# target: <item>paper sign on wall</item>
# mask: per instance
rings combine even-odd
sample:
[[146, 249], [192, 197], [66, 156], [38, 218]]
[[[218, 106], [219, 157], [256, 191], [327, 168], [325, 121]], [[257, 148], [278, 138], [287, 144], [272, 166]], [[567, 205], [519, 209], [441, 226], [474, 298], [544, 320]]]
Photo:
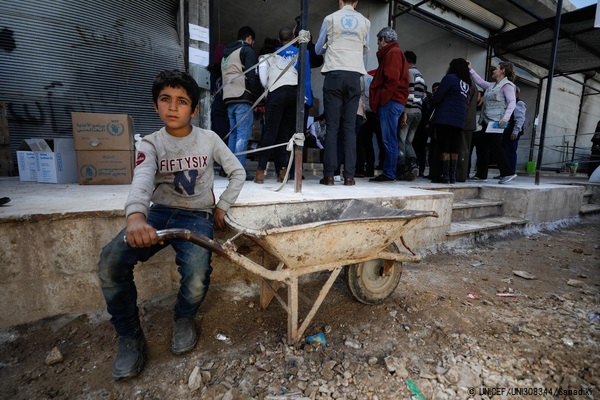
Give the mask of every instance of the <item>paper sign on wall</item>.
[[189, 62], [203, 66], [208, 66], [209, 64], [209, 52], [195, 48], [189, 47]]
[[208, 28], [206, 28], [196, 25], [190, 23], [189, 25], [189, 29], [190, 39], [201, 41], [209, 44], [210, 42], [209, 36], [209, 32]]

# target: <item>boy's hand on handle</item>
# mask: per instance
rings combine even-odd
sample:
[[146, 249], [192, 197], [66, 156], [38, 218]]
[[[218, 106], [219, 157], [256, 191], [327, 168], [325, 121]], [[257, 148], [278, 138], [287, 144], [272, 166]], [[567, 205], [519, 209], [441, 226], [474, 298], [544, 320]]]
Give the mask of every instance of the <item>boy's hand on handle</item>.
[[221, 230], [222, 231], [226, 229], [226, 225], [224, 219], [226, 212], [223, 210], [217, 207], [215, 207], [213, 215], [214, 219], [214, 226], [217, 230]]
[[157, 243], [158, 243], [158, 236], [156, 232], [156, 229], [147, 223], [145, 215], [141, 213], [133, 213], [127, 217], [126, 240], [130, 247], [148, 247]]

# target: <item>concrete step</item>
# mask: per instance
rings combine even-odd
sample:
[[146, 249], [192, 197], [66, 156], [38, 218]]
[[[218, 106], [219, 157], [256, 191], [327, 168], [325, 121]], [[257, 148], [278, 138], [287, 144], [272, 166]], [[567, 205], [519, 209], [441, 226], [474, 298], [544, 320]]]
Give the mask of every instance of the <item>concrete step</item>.
[[507, 229], [519, 226], [524, 226], [527, 222], [526, 220], [517, 218], [507, 217], [493, 217], [495, 218], [473, 219], [468, 221], [452, 222], [450, 230], [446, 233], [449, 240], [467, 236], [476, 233], [487, 231], [495, 231]]
[[503, 215], [503, 202], [498, 200], [492, 200], [476, 198], [471, 198], [469, 199], [465, 199], [461, 201], [454, 201], [453, 206], [451, 220], [453, 222], [457, 222], [493, 217], [498, 217]]
[[470, 199], [476, 199], [480, 197], [480, 187], [476, 185], [467, 185], [463, 186], [451, 185], [450, 184], [434, 188], [429, 187], [426, 189], [433, 190], [452, 192], [454, 195], [454, 202], [458, 202]]
[[600, 213], [600, 204], [588, 203], [586, 204], [582, 204], [579, 214], [584, 215]]

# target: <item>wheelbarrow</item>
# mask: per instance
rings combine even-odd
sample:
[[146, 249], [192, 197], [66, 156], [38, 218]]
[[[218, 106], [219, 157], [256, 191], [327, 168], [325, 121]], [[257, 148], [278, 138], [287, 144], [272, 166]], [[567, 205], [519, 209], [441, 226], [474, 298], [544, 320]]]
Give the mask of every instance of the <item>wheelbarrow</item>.
[[[438, 217], [434, 211], [419, 211], [394, 209], [354, 199], [344, 200], [312, 201], [297, 203], [261, 204], [244, 207], [232, 207], [226, 217], [226, 224], [235, 231], [235, 235], [222, 244], [203, 236], [184, 229], [168, 229], [157, 232], [160, 240], [182, 238], [204, 247], [261, 277], [261, 305], [264, 309], [275, 296], [288, 315], [288, 325], [287, 340], [289, 344], [298, 343], [342, 269], [346, 268], [346, 282], [350, 290], [358, 301], [369, 304], [376, 304], [383, 301], [393, 293], [400, 281], [402, 270], [402, 262], [418, 262], [419, 258], [406, 244], [402, 235], [427, 217]], [[301, 276], [322, 271], [331, 271], [330, 275], [303, 321], [299, 327], [299, 280]], [[250, 239], [278, 261], [276, 269], [270, 269], [239, 253], [233, 242], [242, 235]], [[281, 284], [287, 285], [287, 302], [276, 293]], [[403, 248], [402, 252], [395, 243], [399, 238]]]

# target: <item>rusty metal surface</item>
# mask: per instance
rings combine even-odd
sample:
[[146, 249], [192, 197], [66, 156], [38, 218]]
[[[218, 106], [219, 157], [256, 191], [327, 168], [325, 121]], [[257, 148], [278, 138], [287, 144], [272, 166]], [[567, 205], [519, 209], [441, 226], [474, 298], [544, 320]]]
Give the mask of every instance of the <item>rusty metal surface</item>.
[[349, 260], [374, 258], [391, 243], [423, 219], [432, 216], [436, 216], [435, 212], [392, 209], [360, 200], [348, 200], [317, 201], [298, 203], [290, 203], [266, 204], [240, 208], [231, 208], [226, 218], [228, 225], [249, 237], [265, 250], [283, 262], [291, 269], [343, 262]]

